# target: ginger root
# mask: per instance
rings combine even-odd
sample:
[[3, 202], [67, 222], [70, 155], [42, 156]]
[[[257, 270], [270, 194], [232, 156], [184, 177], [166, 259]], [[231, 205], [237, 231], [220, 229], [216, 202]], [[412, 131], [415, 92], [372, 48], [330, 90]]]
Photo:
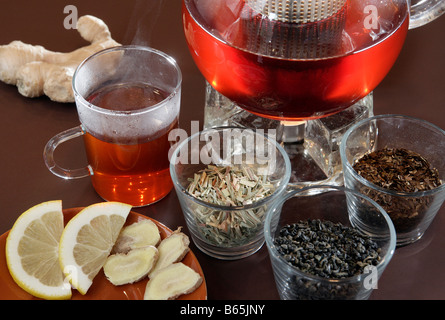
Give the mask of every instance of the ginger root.
[[187, 235], [181, 232], [181, 228], [179, 228], [166, 238], [161, 241], [157, 248], [159, 252], [159, 257], [157, 262], [153, 269], [149, 272], [149, 277], [151, 277], [158, 271], [174, 263], [181, 261], [189, 251], [189, 247], [190, 241]]
[[0, 46], [0, 80], [8, 84], [16, 85], [21, 95], [28, 97], [36, 97], [44, 95], [48, 96], [52, 100], [58, 102], [74, 102], [74, 97], [72, 89], [72, 78], [75, 70], [82, 61], [89, 56], [103, 49], [121, 45], [111, 38], [110, 32], [106, 24], [100, 19], [90, 15], [79, 17], [77, 25], [77, 29], [83, 39], [91, 43], [74, 51], [67, 53], [56, 52], [50, 51], [41, 46], [35, 46], [18, 41], [14, 41], [7, 45]]
[[133, 283], [145, 278], [155, 265], [159, 256], [157, 248], [153, 246], [146, 246], [148, 247], [134, 249], [126, 253], [119, 253], [111, 255], [107, 258], [106, 262], [103, 267], [104, 273], [108, 280], [113, 284], [117, 286], [120, 285]]
[[149, 220], [142, 220], [132, 224], [123, 228], [121, 231], [112, 251], [112, 253], [126, 253], [133, 249], [146, 247], [147, 246], [158, 246], [161, 241], [161, 236], [159, 230], [157, 226], [153, 221]]
[[147, 283], [144, 295], [144, 300], [172, 300], [182, 295], [187, 294], [192, 292], [200, 286], [203, 280], [199, 273], [195, 272], [194, 270], [180, 262], [174, 263], [160, 270]]

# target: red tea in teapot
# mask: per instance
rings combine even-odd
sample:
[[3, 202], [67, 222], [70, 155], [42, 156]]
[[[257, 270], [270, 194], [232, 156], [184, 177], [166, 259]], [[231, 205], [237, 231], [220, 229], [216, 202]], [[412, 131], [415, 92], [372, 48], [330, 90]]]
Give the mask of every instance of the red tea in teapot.
[[254, 5], [266, 3], [262, 0], [210, 0], [204, 1], [184, 0], [183, 19], [185, 34], [192, 55], [203, 76], [217, 91], [248, 111], [267, 118], [283, 120], [303, 120], [323, 117], [337, 112], [348, 107], [374, 90], [391, 68], [400, 52], [407, 33], [409, 21], [407, 2], [402, 0], [397, 7], [387, 0], [370, 6], [360, 1], [343, 1], [343, 5], [331, 15], [320, 20], [296, 23], [277, 18], [272, 11], [266, 14], [253, 10]]

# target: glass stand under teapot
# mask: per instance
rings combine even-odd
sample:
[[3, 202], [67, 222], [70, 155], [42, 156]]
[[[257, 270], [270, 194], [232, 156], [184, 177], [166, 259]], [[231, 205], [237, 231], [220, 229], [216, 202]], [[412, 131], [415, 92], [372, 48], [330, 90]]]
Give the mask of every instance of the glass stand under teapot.
[[373, 96], [372, 92], [368, 95], [350, 107], [333, 115], [318, 119], [295, 122], [275, 120], [261, 117], [244, 110], [229, 99], [218, 92], [208, 83], [206, 83], [206, 94], [204, 118], [204, 129], [222, 126], [232, 126], [257, 130], [264, 130], [265, 134], [274, 136], [287, 152], [292, 163], [292, 174], [289, 185], [296, 188], [314, 185], [328, 184], [333, 185], [343, 185], [343, 179], [339, 149], [340, 143], [343, 135], [350, 126], [359, 121], [373, 115]]

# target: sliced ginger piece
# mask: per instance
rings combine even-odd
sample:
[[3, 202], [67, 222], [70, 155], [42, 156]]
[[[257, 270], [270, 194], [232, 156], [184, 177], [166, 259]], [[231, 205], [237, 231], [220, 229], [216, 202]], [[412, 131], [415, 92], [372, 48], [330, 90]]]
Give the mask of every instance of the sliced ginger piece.
[[134, 249], [125, 254], [121, 253], [110, 255], [103, 267], [104, 272], [108, 280], [113, 284], [117, 286], [125, 284], [130, 284], [138, 281], [146, 277], [155, 264], [159, 256], [157, 248], [153, 246], [145, 246], [147, 247]]
[[159, 258], [155, 266], [149, 274], [151, 278], [154, 274], [154, 273], [174, 263], [181, 261], [188, 252], [189, 248], [190, 241], [187, 235], [181, 232], [179, 228], [166, 238], [162, 240], [158, 247], [159, 254]]
[[174, 263], [160, 270], [148, 281], [144, 296], [144, 300], [172, 300], [184, 294], [187, 294], [192, 292], [200, 286], [203, 280], [199, 273], [195, 272], [193, 269], [180, 262], [178, 263]]
[[133, 249], [141, 248], [148, 246], [158, 246], [161, 241], [161, 237], [160, 232], [156, 224], [152, 221], [147, 219], [132, 224], [123, 228], [121, 231], [112, 251], [112, 253], [126, 253]]

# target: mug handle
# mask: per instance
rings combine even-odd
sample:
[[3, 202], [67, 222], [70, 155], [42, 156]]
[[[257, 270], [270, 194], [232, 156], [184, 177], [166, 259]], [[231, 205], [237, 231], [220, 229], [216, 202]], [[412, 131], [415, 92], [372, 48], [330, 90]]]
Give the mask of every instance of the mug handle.
[[69, 129], [58, 134], [49, 140], [45, 147], [43, 154], [44, 160], [46, 165], [51, 172], [55, 175], [61, 178], [66, 179], [75, 179], [87, 177], [92, 175], [93, 173], [92, 169], [90, 165], [79, 169], [66, 169], [61, 167], [55, 162], [54, 157], [54, 152], [57, 147], [62, 143], [67, 141], [84, 135], [85, 133], [81, 125], [80, 126]]

